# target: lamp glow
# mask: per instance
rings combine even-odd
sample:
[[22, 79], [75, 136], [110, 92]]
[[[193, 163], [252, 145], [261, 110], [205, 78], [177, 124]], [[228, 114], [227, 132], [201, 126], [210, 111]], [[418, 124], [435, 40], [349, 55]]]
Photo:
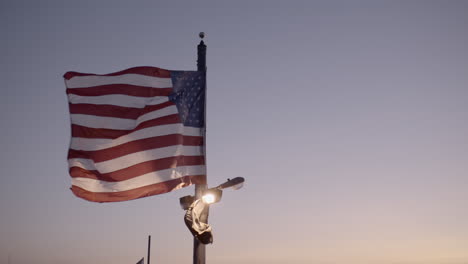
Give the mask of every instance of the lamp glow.
[[211, 193], [209, 193], [202, 196], [202, 198], [203, 202], [207, 204], [211, 204], [215, 202], [215, 195]]

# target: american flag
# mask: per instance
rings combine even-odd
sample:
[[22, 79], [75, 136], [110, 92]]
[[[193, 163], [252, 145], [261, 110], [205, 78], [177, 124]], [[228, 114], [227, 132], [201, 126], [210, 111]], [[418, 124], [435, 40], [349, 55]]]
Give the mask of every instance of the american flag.
[[68, 155], [69, 172], [72, 179], [71, 189], [76, 196], [95, 202], [108, 202], [125, 201], [172, 191], [196, 183], [206, 182], [206, 172], [204, 150], [205, 106], [205, 73], [194, 71], [171, 71], [154, 67], [135, 67], [122, 71], [103, 75], [72, 72], [67, 72], [64, 76], [67, 91], [71, 121], [71, 140]]

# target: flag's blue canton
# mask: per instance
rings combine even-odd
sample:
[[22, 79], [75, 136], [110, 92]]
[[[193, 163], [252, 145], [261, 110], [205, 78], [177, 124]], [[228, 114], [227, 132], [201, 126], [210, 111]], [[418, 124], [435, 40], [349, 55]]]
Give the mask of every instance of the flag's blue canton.
[[171, 71], [171, 77], [173, 85], [173, 93], [169, 96], [169, 100], [175, 103], [177, 107], [181, 121], [185, 126], [198, 127], [204, 127], [205, 122], [204, 121], [205, 116], [204, 112], [205, 108], [205, 72], [189, 71]]

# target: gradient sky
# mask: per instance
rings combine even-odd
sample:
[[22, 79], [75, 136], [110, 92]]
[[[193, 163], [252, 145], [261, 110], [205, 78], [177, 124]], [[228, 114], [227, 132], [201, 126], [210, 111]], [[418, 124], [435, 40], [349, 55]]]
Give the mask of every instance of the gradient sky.
[[176, 70], [196, 69], [196, 47], [200, 30], [206, 32], [208, 79], [208, 175], [211, 187], [236, 176], [246, 177], [245, 187], [238, 191], [225, 191], [222, 203], [212, 206], [210, 217], [215, 243], [207, 247], [207, 263], [226, 264], [468, 264], [468, 1], [188, 1], [31, 1], [0, 1], [1, 146], [0, 223], [0, 263], [25, 264], [91, 264], [98, 263], [131, 264], [146, 255], [147, 235], [152, 234], [152, 263], [191, 264], [193, 238], [183, 223], [184, 211], [178, 206], [178, 197], [193, 193], [193, 187], [158, 196], [120, 203], [98, 204], [75, 198], [71, 192], [66, 160], [70, 134], [68, 107], [62, 75], [67, 71], [107, 73], [135, 66], [148, 65]]

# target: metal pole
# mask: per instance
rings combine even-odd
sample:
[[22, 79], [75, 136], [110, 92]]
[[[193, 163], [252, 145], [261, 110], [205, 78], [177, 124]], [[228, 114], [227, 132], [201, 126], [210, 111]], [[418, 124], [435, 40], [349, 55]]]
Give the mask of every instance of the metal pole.
[[147, 260], [147, 264], [150, 264], [150, 256], [151, 240], [151, 235], [149, 235], [148, 238], [148, 245]]
[[[207, 72], [206, 63], [206, 46], [202, 39], [197, 48], [197, 70], [204, 72], [205, 82], [206, 87], [206, 70]], [[205, 264], [205, 245], [201, 243], [195, 236], [194, 239], [193, 260], [193, 264]], [[207, 182], [205, 177], [205, 181], [202, 183], [195, 184], [195, 199], [200, 199], [207, 188]], [[203, 150], [205, 155], [205, 166], [206, 164], [206, 102], [206, 89], [205, 92], [205, 124], [203, 133], [204, 141], [204, 146]], [[200, 221], [207, 223], [208, 219], [209, 210], [206, 210], [206, 212], [203, 212], [200, 218]], [[199, 35], [201, 39], [205, 38], [204, 37], [204, 33], [202, 31]]]
[[203, 39], [205, 35], [204, 32], [200, 32], [199, 35], [202, 40], [200, 42], [197, 48], [197, 56], [198, 54], [197, 63], [197, 71], [202, 71], [206, 72], [207, 68], [206, 67], [206, 46], [204, 43]]

